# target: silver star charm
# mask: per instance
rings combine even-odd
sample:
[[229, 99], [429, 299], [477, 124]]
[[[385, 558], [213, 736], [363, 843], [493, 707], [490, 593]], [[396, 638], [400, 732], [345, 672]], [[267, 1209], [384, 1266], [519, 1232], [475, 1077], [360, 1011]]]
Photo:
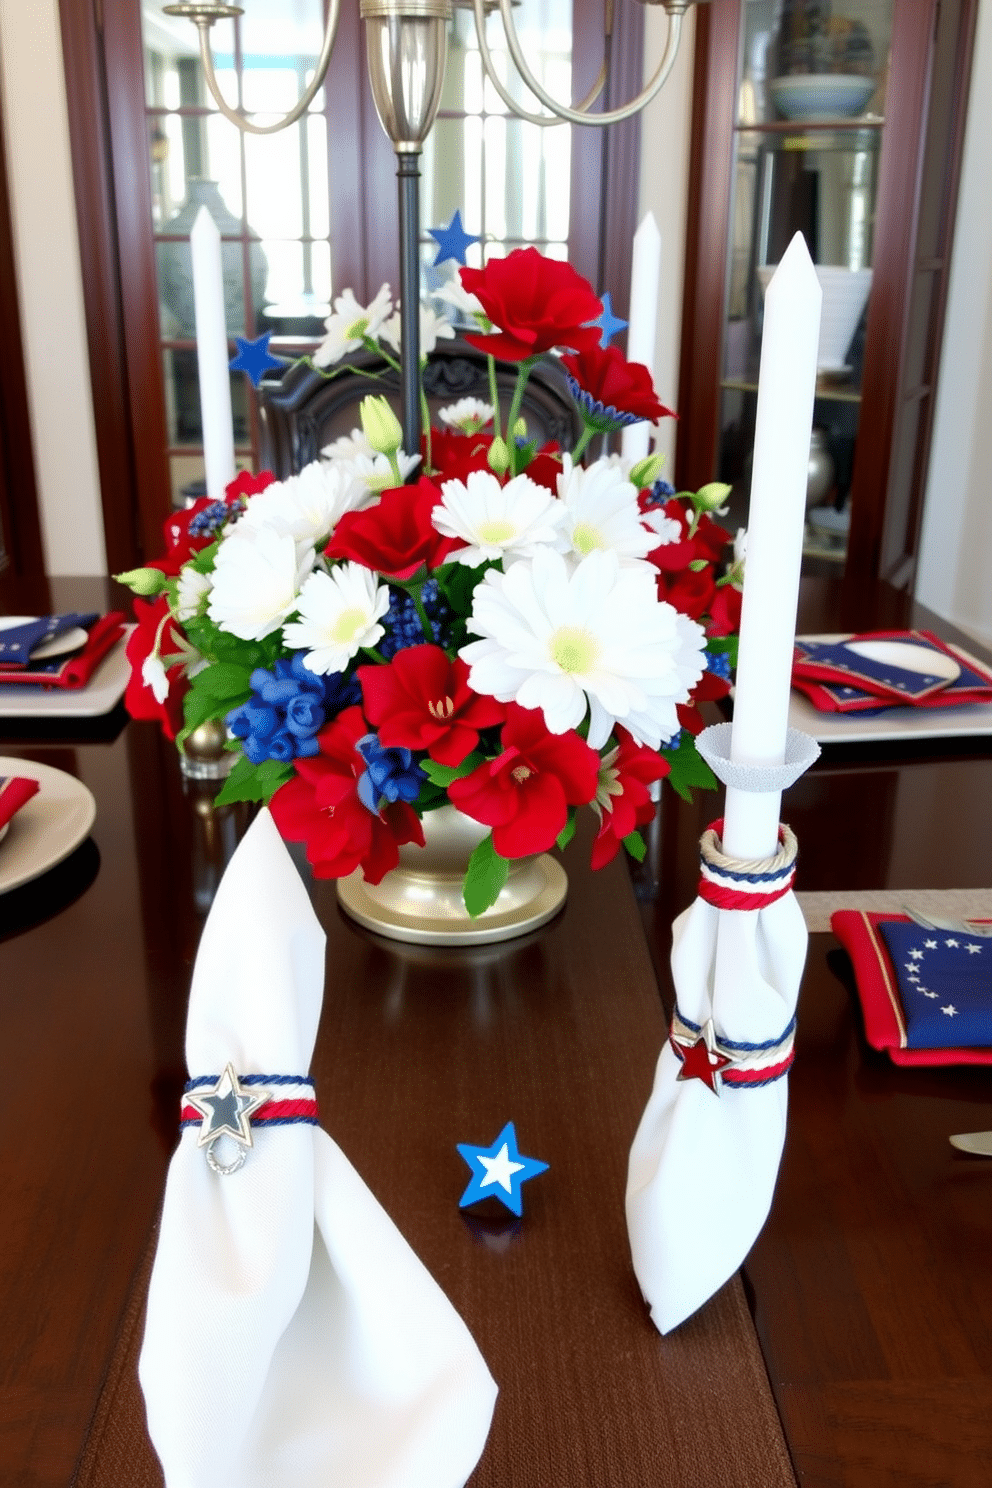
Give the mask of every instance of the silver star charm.
[[[259, 1108], [272, 1098], [270, 1091], [254, 1087], [245, 1088], [241, 1083], [230, 1061], [213, 1088], [196, 1092], [187, 1092], [185, 1098], [203, 1117], [196, 1145], [206, 1148], [206, 1158], [211, 1169], [221, 1175], [233, 1173], [242, 1166], [253, 1143], [250, 1119]], [[214, 1155], [213, 1147], [225, 1135], [238, 1143], [239, 1150], [231, 1164], [221, 1164]]]

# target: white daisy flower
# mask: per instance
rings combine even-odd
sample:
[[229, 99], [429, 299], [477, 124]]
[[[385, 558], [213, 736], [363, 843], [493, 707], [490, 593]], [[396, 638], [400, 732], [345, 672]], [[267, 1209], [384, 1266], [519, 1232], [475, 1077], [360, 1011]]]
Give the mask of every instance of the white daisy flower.
[[652, 546], [651, 551], [660, 546], [664, 546], [680, 541], [682, 534], [682, 528], [677, 519], [667, 516], [664, 511], [659, 508], [651, 508], [641, 514], [641, 521], [655, 536]]
[[365, 338], [377, 339], [382, 326], [392, 312], [391, 290], [388, 284], [383, 284], [368, 308], [360, 306], [349, 288], [334, 301], [334, 313], [324, 322], [327, 335], [312, 357], [318, 368], [329, 365], [361, 347]]
[[297, 474], [272, 484], [252, 497], [239, 524], [240, 531], [250, 531], [264, 526], [318, 548], [325, 542], [343, 513], [357, 503], [356, 498], [365, 495], [363, 491], [356, 492], [351, 482], [337, 464], [327, 461], [314, 461]]
[[548, 730], [557, 734], [578, 726], [589, 710], [589, 745], [598, 750], [607, 740], [615, 723], [621, 722], [638, 742], [655, 748], [680, 733], [676, 704], [684, 702], [704, 670], [702, 628], [659, 599], [649, 568], [623, 568], [616, 553], [595, 550], [573, 568], [558, 554], [545, 547], [529, 562], [515, 563], [505, 574], [491, 568], [475, 591], [469, 629], [483, 639], [467, 644], [459, 653], [470, 666], [469, 684], [475, 691], [542, 711]]
[[180, 572], [178, 578], [175, 611], [176, 619], [182, 623], [201, 614], [204, 607], [203, 600], [212, 588], [212, 575], [197, 572], [191, 565], [187, 564]]
[[479, 299], [464, 288], [458, 276], [449, 282], [433, 291], [433, 296], [452, 306], [459, 320], [473, 322], [473, 330], [489, 331], [492, 327]]
[[361, 648], [374, 646], [385, 632], [379, 621], [389, 608], [390, 598], [387, 585], [377, 585], [375, 573], [359, 563], [349, 562], [335, 567], [330, 573], [316, 572], [305, 582], [299, 598], [299, 619], [285, 625], [283, 633], [287, 646], [308, 651], [304, 659], [305, 668], [317, 674], [341, 672]]
[[438, 418], [442, 423], [465, 434], [475, 434], [493, 419], [494, 410], [492, 405], [476, 398], [467, 397], [438, 410]]
[[436, 530], [446, 536], [463, 539], [469, 546], [452, 554], [452, 560], [474, 568], [488, 560], [509, 562], [534, 555], [540, 548], [550, 545], [559, 550], [563, 545], [561, 529], [565, 509], [547, 490], [522, 473], [503, 486], [490, 471], [472, 471], [465, 482], [454, 480], [442, 483], [442, 504], [433, 508], [432, 521]]
[[[420, 344], [419, 349], [421, 358], [428, 356], [433, 352], [439, 339], [453, 339], [455, 335], [454, 325], [447, 319], [439, 315], [429, 306], [421, 305], [419, 319], [420, 332], [419, 337]], [[381, 336], [399, 355], [401, 348], [401, 328], [400, 305], [398, 301], [394, 313], [382, 326]]]
[[291, 534], [278, 532], [266, 525], [250, 530], [239, 523], [232, 535], [220, 544], [216, 558], [208, 614], [222, 629], [244, 640], [259, 640], [276, 630], [296, 607], [301, 586], [313, 568], [315, 557], [313, 545], [298, 544]]
[[[348, 436], [342, 436], [321, 451], [340, 471], [343, 482], [342, 510], [360, 510], [375, 504], [382, 491], [395, 487], [397, 483], [388, 456], [374, 452], [362, 430], [356, 429]], [[395, 455], [404, 482], [420, 462], [420, 454], [408, 455], [399, 449]]]
[[642, 561], [653, 548], [658, 546], [657, 538], [643, 526], [635, 486], [624, 478], [622, 468], [607, 460], [596, 461], [587, 468], [574, 465], [569, 454], [563, 455], [563, 469], [557, 480], [558, 495], [565, 509], [564, 529], [575, 557], [580, 559], [595, 550], [615, 551], [623, 564]]

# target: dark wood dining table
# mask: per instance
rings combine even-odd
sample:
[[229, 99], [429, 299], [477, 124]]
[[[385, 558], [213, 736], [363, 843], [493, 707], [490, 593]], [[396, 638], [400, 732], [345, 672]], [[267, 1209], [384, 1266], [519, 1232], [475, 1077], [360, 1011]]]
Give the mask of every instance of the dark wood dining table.
[[[360, 929], [339, 912], [332, 883], [311, 884], [328, 943], [324, 1013], [313, 1066], [324, 1123], [467, 1320], [501, 1389], [492, 1432], [471, 1488], [665, 1488], [684, 1485], [865, 1487], [992, 1483], [992, 1162], [955, 1153], [948, 1135], [992, 1126], [992, 1080], [983, 1068], [899, 1069], [866, 1045], [846, 959], [831, 934], [812, 935], [802, 991], [786, 1150], [770, 1217], [742, 1272], [684, 1326], [662, 1339], [652, 1327], [630, 1269], [622, 1207], [626, 1156], [667, 1027], [670, 922], [695, 896], [698, 834], [719, 809], [712, 795], [687, 804], [665, 791], [644, 865], [588, 871], [588, 837], [566, 850], [569, 901], [555, 922], [516, 942], [461, 951], [398, 946]], [[216, 808], [211, 783], [184, 780], [169, 742], [119, 709], [93, 721], [0, 720], [0, 754], [44, 762], [83, 780], [98, 802], [92, 835], [61, 864], [0, 900], [0, 1488], [139, 1488], [162, 1481], [146, 1437], [134, 1370], [145, 1281], [167, 1164], [176, 1141], [186, 999], [196, 946], [218, 879], [248, 819], [246, 808]], [[986, 888], [990, 881], [992, 741], [833, 747], [787, 795], [783, 814], [800, 837], [799, 888], [809, 890]], [[525, 1150], [551, 1164], [527, 1189], [524, 1217], [457, 1209], [466, 1174], [454, 1144], [487, 1141], [511, 1118]], [[801, 626], [818, 631], [931, 621], [892, 590], [853, 594], [819, 580], [804, 586]], [[59, 580], [30, 609], [105, 607], [117, 597], [103, 581]]]

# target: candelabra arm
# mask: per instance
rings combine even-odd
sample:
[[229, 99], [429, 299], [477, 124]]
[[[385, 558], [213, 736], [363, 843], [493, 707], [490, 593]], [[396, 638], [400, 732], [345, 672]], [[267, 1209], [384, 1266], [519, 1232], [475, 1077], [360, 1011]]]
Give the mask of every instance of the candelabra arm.
[[[556, 113], [549, 115], [532, 113], [523, 109], [510, 93], [497, 74], [486, 37], [486, 23], [485, 0], [473, 0], [477, 36], [484, 69], [489, 80], [498, 95], [515, 116], [527, 122], [543, 127], [554, 126], [568, 121]], [[607, 70], [605, 60], [589, 93], [576, 107], [576, 111], [586, 111], [601, 93], [606, 82]]]
[[313, 79], [290, 111], [274, 123], [263, 125], [254, 124], [242, 111], [231, 108], [222, 95], [215, 75], [209, 37], [210, 30], [215, 20], [242, 14], [240, 7], [194, 1], [165, 7], [165, 13], [184, 17], [194, 22], [198, 29], [200, 56], [208, 88], [221, 113], [243, 132], [258, 135], [274, 134], [296, 122], [306, 111], [323, 84], [336, 36], [340, 10], [340, 0], [330, 0], [324, 38]]
[[[512, 0], [499, 0], [499, 6], [508, 45], [513, 61], [523, 81], [534, 96], [562, 121], [582, 125], [603, 127], [626, 120], [642, 110], [662, 88], [674, 64], [681, 36], [682, 16], [685, 6], [680, 0], [664, 0], [669, 26], [665, 49], [657, 69], [641, 93], [627, 103], [617, 108], [596, 113], [588, 112], [588, 99], [575, 107], [566, 106], [551, 96], [533, 75], [526, 61], [512, 17]], [[482, 9], [482, 0], [474, 0], [477, 25], [480, 35], [480, 46], [488, 74], [503, 99], [515, 113], [531, 122], [544, 123], [550, 122], [543, 117], [524, 114], [497, 82], [486, 55], [478, 12]]]

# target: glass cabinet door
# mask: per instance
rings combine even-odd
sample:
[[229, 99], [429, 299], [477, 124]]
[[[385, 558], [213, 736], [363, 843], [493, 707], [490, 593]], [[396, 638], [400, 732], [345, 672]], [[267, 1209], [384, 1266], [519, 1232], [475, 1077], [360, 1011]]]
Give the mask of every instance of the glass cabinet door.
[[718, 478], [732, 484], [731, 515], [745, 525], [751, 469], [765, 287], [795, 231], [803, 232], [824, 290], [807, 498], [805, 554], [820, 567], [844, 564], [850, 520], [850, 491], [860, 411], [865, 331], [871, 288], [875, 212], [892, 24], [892, 0], [746, 0], [742, 7], [719, 409]]

